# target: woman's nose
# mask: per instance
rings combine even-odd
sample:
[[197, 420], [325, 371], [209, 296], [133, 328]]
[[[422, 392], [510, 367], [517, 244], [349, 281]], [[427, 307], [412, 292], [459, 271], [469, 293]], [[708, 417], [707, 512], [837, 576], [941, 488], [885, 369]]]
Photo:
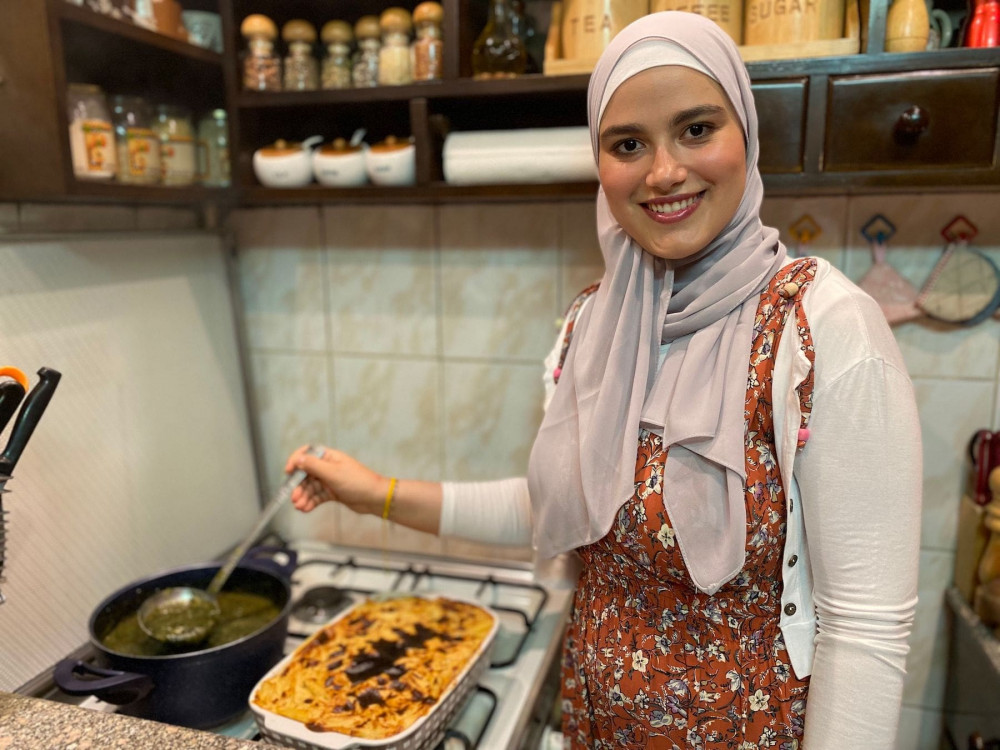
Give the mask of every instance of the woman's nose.
[[685, 167], [668, 148], [658, 147], [655, 151], [653, 160], [647, 178], [647, 184], [653, 187], [663, 187], [675, 185], [683, 182], [686, 177], [687, 171]]

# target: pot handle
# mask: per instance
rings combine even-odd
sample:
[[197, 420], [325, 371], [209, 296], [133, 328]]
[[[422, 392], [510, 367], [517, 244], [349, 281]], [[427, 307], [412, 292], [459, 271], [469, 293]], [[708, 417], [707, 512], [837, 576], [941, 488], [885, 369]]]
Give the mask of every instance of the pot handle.
[[53, 672], [54, 683], [64, 692], [71, 695], [93, 695], [101, 700], [117, 705], [126, 705], [142, 699], [151, 692], [154, 686], [152, 679], [147, 675], [100, 668], [82, 661], [67, 659], [58, 663]]
[[279, 546], [271, 546], [263, 545], [251, 548], [241, 560], [241, 564], [249, 564], [255, 567], [272, 572], [289, 581], [297, 565], [297, 551], [292, 549]]

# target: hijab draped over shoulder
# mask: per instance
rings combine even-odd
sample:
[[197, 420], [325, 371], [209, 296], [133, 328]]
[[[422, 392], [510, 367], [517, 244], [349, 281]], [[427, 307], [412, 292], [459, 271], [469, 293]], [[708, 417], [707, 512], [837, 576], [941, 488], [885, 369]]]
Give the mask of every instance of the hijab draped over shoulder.
[[[713, 78], [725, 91], [743, 128], [746, 146], [746, 189], [735, 214], [716, 239], [689, 259], [669, 261], [652, 256], [631, 239], [613, 217], [602, 189], [596, 197], [597, 231], [606, 269], [599, 288], [578, 320], [557, 388], [532, 448], [528, 475], [537, 551], [545, 558], [595, 542], [607, 534], [621, 506], [633, 496], [639, 432], [642, 427], [661, 436], [667, 453], [662, 486], [664, 504], [694, 585], [711, 595], [742, 569], [745, 552], [745, 401], [753, 324], [760, 292], [787, 259], [775, 229], [763, 226], [758, 216], [764, 191], [758, 169], [758, 126], [748, 73], [733, 42], [715, 23], [695, 14], [669, 11], [646, 15], [621, 31], [606, 49], [589, 80], [588, 122], [596, 160], [601, 116], [615, 89], [637, 72], [662, 65], [685, 65]], [[661, 366], [657, 366], [662, 344], [670, 344]]]

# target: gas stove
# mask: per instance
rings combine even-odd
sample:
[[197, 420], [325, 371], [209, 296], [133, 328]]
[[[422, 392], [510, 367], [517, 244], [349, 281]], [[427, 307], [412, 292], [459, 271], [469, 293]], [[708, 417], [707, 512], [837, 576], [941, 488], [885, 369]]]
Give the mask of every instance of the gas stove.
[[[537, 567], [522, 563], [499, 564], [332, 545], [314, 542], [293, 542], [283, 546], [296, 560], [291, 582], [292, 604], [284, 653], [288, 653], [343, 610], [365, 597], [385, 593], [436, 593], [478, 602], [493, 609], [501, 619], [489, 666], [467, 702], [450, 726], [439, 748], [472, 748], [497, 749], [538, 747], [558, 701], [559, 659], [577, 571], [575, 559], [567, 555]], [[233, 720], [208, 731], [241, 739], [262, 740], [250, 710]], [[92, 697], [80, 699], [62, 694], [56, 687], [34, 691], [34, 696], [74, 703], [93, 710], [114, 711], [118, 708]]]

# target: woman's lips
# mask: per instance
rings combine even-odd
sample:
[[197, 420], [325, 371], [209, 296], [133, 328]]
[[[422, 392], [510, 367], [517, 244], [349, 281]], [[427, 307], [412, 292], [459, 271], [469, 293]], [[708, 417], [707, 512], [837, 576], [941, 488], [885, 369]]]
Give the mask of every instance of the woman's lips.
[[657, 222], [666, 224], [679, 222], [690, 216], [698, 207], [704, 195], [705, 191], [697, 193], [669, 198], [660, 198], [640, 204], [648, 216]]

